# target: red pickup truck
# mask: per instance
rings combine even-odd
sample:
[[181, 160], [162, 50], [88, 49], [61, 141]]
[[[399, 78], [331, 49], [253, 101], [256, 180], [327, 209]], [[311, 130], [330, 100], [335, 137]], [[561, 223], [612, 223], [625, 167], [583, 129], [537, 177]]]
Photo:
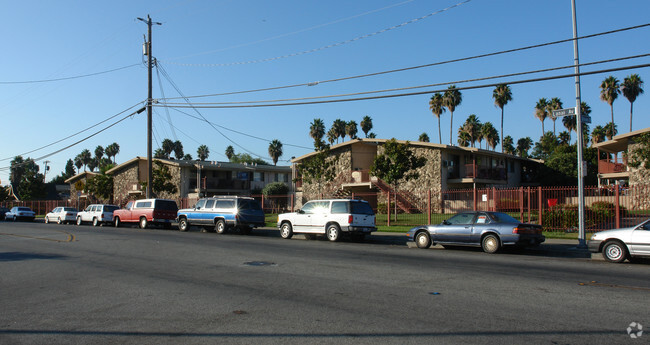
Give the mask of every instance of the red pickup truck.
[[119, 227], [123, 223], [138, 223], [140, 228], [144, 229], [151, 224], [156, 224], [161, 225], [167, 229], [171, 228], [172, 222], [176, 219], [178, 208], [176, 202], [172, 200], [160, 199], [142, 199], [128, 202], [124, 209], [115, 210], [113, 213], [113, 222], [115, 227]]

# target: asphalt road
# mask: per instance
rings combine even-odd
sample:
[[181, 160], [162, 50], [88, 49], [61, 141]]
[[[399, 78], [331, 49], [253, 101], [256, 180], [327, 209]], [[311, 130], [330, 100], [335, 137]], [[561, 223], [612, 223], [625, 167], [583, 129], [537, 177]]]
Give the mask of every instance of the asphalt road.
[[280, 238], [275, 230], [254, 231], [250, 236], [148, 229], [0, 222], [0, 344], [252, 344], [327, 344], [332, 343], [385, 344], [435, 343], [486, 344], [605, 344], [648, 343], [650, 332], [635, 340], [626, 331], [632, 321], [650, 327], [650, 265], [644, 263], [613, 264], [582, 258], [506, 253], [491, 255], [472, 249], [444, 250], [416, 250], [379, 236], [362, 243]]

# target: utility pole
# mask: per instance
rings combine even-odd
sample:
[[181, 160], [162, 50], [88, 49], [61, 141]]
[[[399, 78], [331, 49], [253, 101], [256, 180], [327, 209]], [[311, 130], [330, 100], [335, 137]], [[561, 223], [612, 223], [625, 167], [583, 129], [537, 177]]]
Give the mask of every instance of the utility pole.
[[145, 43], [144, 48], [144, 53], [148, 58], [148, 85], [147, 110], [147, 159], [148, 171], [146, 193], [146, 198], [151, 198], [151, 190], [153, 182], [152, 173], [152, 69], [153, 65], [152, 48], [152, 24], [162, 25], [162, 23], [152, 21], [149, 15], [148, 15], [146, 20], [138, 17], [137, 19], [146, 23], [148, 27], [148, 39]]
[[584, 193], [584, 185], [585, 165], [583, 161], [583, 148], [584, 144], [583, 135], [583, 129], [582, 125], [583, 121], [581, 113], [581, 97], [580, 88], [579, 61], [577, 31], [576, 8], [575, 0], [571, 0], [573, 24], [573, 38], [575, 73], [576, 111], [577, 143], [577, 164], [578, 178], [579, 224], [579, 248], [586, 248], [585, 216]]

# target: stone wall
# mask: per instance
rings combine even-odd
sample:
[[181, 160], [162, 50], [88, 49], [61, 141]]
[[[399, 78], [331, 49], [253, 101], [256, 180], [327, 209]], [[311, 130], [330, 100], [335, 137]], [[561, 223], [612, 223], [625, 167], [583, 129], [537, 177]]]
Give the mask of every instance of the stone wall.
[[142, 190], [141, 189], [138, 178], [139, 170], [137, 163], [114, 174], [113, 177], [113, 187], [114, 201], [122, 206], [121, 204], [125, 204], [127, 199], [137, 199], [136, 195], [130, 194], [129, 195], [129, 191], [133, 191], [133, 185], [138, 184], [138, 190]]
[[[633, 193], [632, 208], [639, 210], [646, 210], [650, 209], [650, 195], [644, 192], [650, 185], [650, 170], [644, 168], [643, 163], [637, 168], [629, 167], [629, 183], [630, 189]], [[635, 151], [641, 144], [629, 142], [628, 151], [631, 153]]]
[[333, 165], [334, 173], [334, 179], [331, 181], [326, 181], [323, 179], [317, 182], [312, 180], [312, 183], [303, 183], [303, 190], [300, 198], [296, 193], [296, 207], [299, 208], [307, 201], [315, 199], [333, 197], [340, 188], [342, 183], [345, 183], [347, 178], [350, 174], [351, 170], [351, 151], [349, 146], [331, 152], [330, 156], [326, 160]]

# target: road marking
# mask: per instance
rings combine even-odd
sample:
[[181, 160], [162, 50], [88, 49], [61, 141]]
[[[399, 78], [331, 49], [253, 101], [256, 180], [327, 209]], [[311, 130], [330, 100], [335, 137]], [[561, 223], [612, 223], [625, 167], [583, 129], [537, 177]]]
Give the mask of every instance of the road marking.
[[584, 286], [591, 286], [604, 287], [619, 288], [635, 290], [648, 291], [650, 291], [650, 288], [646, 287], [627, 286], [625, 285], [610, 284], [600, 283], [596, 281], [590, 281], [592, 282], [584, 283], [579, 283], [579, 285]]
[[75, 241], [75, 236], [72, 234], [68, 233], [64, 231], [57, 230], [53, 230], [62, 233], [68, 236], [66, 240], [62, 240], [47, 238], [30, 236], [6, 233], [0, 233], [0, 235], [12, 236], [17, 237], [33, 239], [52, 241], [61, 243], [62, 242], [71, 242]]

